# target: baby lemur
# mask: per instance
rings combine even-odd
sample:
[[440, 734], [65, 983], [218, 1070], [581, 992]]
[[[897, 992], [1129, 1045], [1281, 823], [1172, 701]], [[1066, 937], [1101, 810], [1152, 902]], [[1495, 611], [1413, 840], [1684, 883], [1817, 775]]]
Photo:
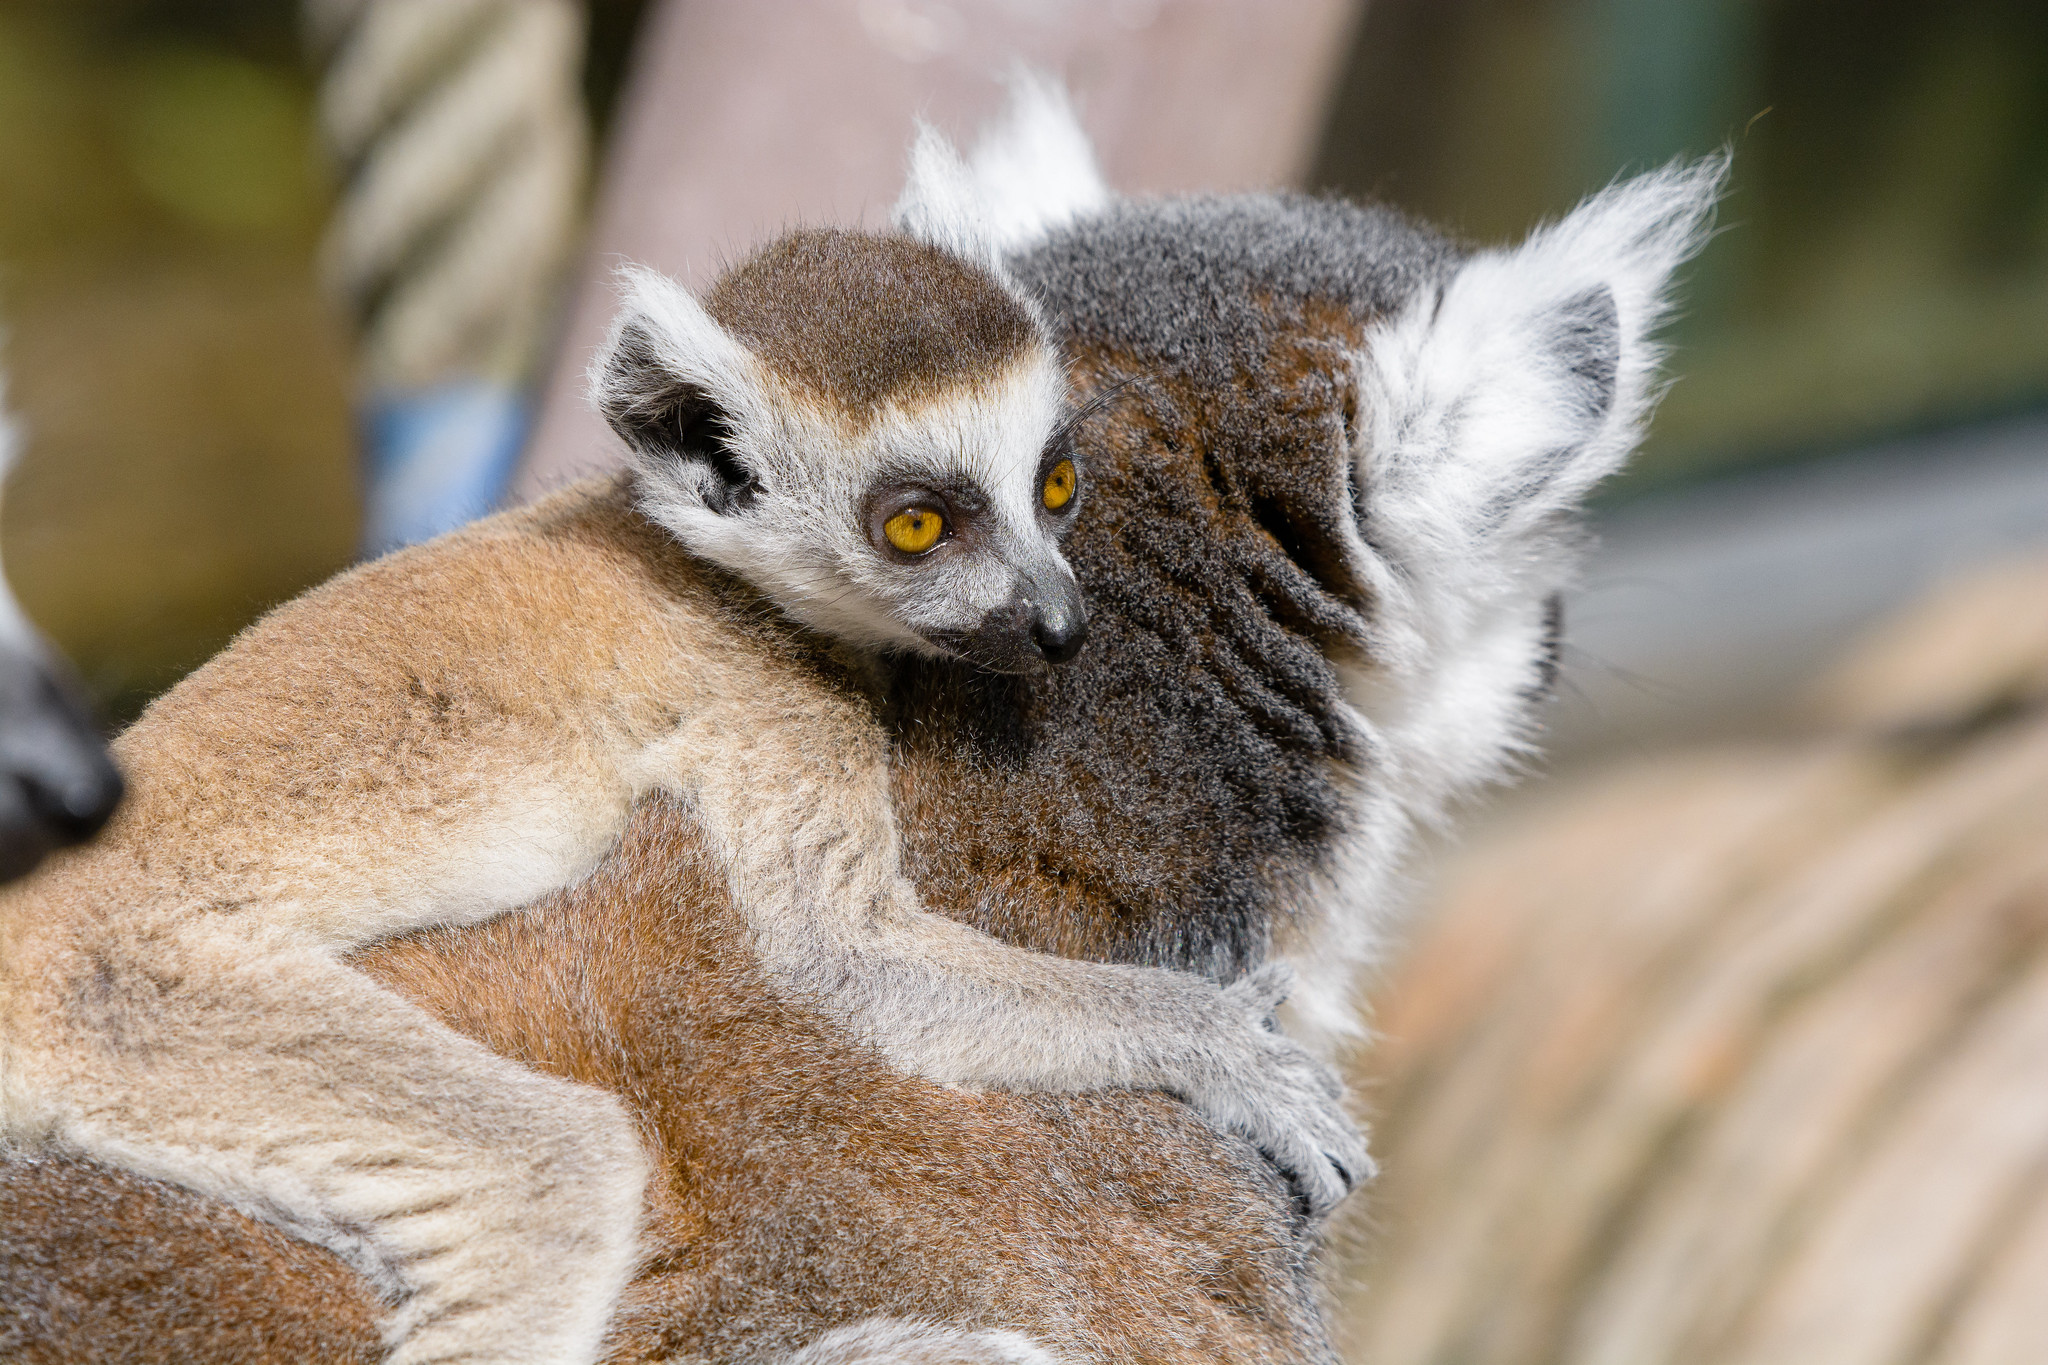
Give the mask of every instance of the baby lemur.
[[0, 1118], [13, 1142], [76, 1151], [206, 1191], [341, 1252], [395, 1302], [385, 1333], [392, 1361], [588, 1361], [633, 1259], [644, 1159], [619, 1100], [518, 1066], [439, 1025], [344, 962], [348, 950], [422, 926], [474, 923], [576, 880], [615, 842], [636, 799], [663, 790], [692, 807], [771, 978], [840, 1017], [899, 1067], [939, 1081], [1030, 1088], [1158, 1087], [1262, 1146], [1324, 1210], [1368, 1164], [1326, 1069], [1266, 1025], [1286, 982], [1269, 971], [1224, 990], [1191, 973], [1071, 961], [1021, 950], [924, 910], [900, 868], [883, 733], [855, 680], [868, 656], [889, 649], [953, 655], [999, 672], [1043, 668], [1081, 647], [1085, 609], [1058, 542], [1086, 501], [1085, 465], [1067, 442], [1063, 374], [1032, 308], [953, 222], [931, 237], [800, 230], [723, 276], [701, 304], [661, 276], [638, 272], [593, 380], [596, 400], [635, 454], [631, 479], [579, 489], [357, 569], [271, 614], [153, 706], [117, 744], [133, 798], [97, 845], [59, 860], [0, 902]]

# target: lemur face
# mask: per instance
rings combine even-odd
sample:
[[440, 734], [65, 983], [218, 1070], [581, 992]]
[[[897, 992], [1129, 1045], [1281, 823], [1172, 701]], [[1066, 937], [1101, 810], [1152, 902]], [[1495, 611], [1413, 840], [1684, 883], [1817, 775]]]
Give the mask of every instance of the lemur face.
[[[843, 598], [834, 632], [886, 631], [907, 647], [953, 654], [1007, 673], [1072, 659], [1086, 638], [1086, 613], [1079, 588], [1058, 546], [1082, 504], [1079, 467], [1065, 423], [1066, 389], [1049, 354], [1039, 352], [1021, 360], [988, 385], [967, 387], [887, 415], [871, 431], [843, 446], [850, 470], [867, 470], [858, 499], [860, 542], [838, 558]], [[818, 507], [818, 520], [835, 515], [831, 507]], [[843, 619], [849, 607], [864, 619]]]
[[664, 278], [639, 274], [594, 383], [601, 408], [634, 450], [646, 509], [691, 549], [747, 579], [800, 623], [860, 646], [954, 655], [998, 671], [1017, 672], [1073, 658], [1087, 633], [1082, 595], [1058, 545], [1085, 500], [1084, 475], [1067, 435], [1067, 389], [1053, 351], [1026, 304], [991, 273], [910, 238], [839, 232], [794, 232], [720, 280], [702, 307]]

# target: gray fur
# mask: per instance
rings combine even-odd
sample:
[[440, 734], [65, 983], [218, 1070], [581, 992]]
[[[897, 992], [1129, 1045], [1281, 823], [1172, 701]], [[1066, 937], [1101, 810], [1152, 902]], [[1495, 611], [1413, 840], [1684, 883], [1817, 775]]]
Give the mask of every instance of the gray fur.
[[1045, 309], [1061, 334], [1128, 348], [1143, 364], [1169, 367], [1204, 385], [1229, 387], [1243, 375], [1262, 373], [1264, 351], [1280, 322], [1260, 305], [1267, 298], [1284, 308], [1316, 300], [1338, 304], [1362, 319], [1385, 314], [1446, 279], [1466, 253], [1440, 234], [1387, 207], [1288, 193], [1123, 201], [1022, 251], [1011, 263], [1012, 272]]
[[[1304, 975], [1291, 1019], [1320, 1045], [1356, 1028], [1349, 1007], [1356, 970], [1379, 952], [1414, 829], [1442, 821], [1450, 802], [1500, 774], [1525, 744], [1555, 648], [1552, 600], [1573, 572], [1578, 502], [1635, 444], [1656, 393], [1656, 328], [1672, 271], [1700, 242], [1724, 164], [1710, 160], [1621, 183], [1511, 251], [1470, 251], [1388, 209], [1285, 194], [1115, 202], [1038, 234], [1008, 260], [1106, 406], [1081, 430], [1082, 447], [1123, 451], [1117, 514], [1090, 517], [1064, 546], [1090, 600], [1103, 646], [1054, 679], [1012, 684], [931, 669], [903, 681], [901, 715], [919, 715], [918, 748], [954, 746], [965, 780], [989, 785], [987, 810], [1028, 807], [1028, 832], [986, 816], [949, 825], [999, 866], [1012, 845], [1106, 892], [1117, 906], [1080, 940], [1093, 955], [1198, 969], [1226, 980], [1280, 950]], [[982, 906], [976, 921], [1042, 947], [1077, 941], [1019, 895]], [[925, 868], [941, 855], [935, 843], [914, 850]]]
[[[1085, 519], [1065, 545], [1091, 601], [1102, 644], [1056, 675], [1028, 685], [935, 670], [905, 678], [900, 714], [958, 716], [957, 742], [989, 762], [1055, 824], [1028, 839], [1109, 880], [1118, 905], [1110, 956], [1235, 978], [1266, 956], [1274, 927], [1305, 907], [1348, 818], [1347, 769], [1367, 760], [1346, 717], [1342, 680], [1330, 657], [1367, 639], [1371, 602], [1349, 569], [1334, 522], [1351, 520], [1349, 506], [1274, 501], [1260, 473], [1280, 464], [1342, 463], [1344, 431], [1318, 427], [1322, 450], [1298, 448], [1293, 429], [1276, 428], [1276, 399], [1266, 374], [1269, 346], [1305, 304], [1324, 300], [1362, 318], [1389, 310], [1444, 277], [1459, 255], [1446, 241], [1390, 212], [1294, 195], [1121, 202], [1012, 261], [1069, 348], [1130, 355], [1136, 377], [1083, 433], [1084, 445], [1109, 440], [1113, 424], [1172, 432], [1199, 426], [1216, 487], [1154, 479], [1122, 496], [1143, 501], [1114, 524]], [[1339, 410], [1345, 361], [1334, 353], [1320, 381], [1330, 417]], [[1270, 525], [1222, 521], [1204, 505], [1213, 495], [1224, 512], [1267, 507]], [[1182, 393], [1231, 394], [1199, 414], [1184, 410]], [[997, 902], [983, 922], [1031, 934]], [[1162, 876], [1146, 853], [1169, 844], [1175, 875]], [[1023, 734], [982, 717], [1028, 716]]]

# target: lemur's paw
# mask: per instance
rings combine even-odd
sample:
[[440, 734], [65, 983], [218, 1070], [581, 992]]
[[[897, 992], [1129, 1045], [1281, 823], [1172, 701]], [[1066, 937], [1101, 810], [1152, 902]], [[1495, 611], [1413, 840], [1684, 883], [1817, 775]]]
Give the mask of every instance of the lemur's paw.
[[1355, 1187], [1373, 1177], [1376, 1169], [1363, 1135], [1344, 1110], [1344, 1089], [1334, 1070], [1278, 1031], [1275, 1014], [1295, 985], [1294, 971], [1284, 963], [1269, 963], [1222, 992], [1247, 1022], [1241, 1058], [1222, 1068], [1192, 1100], [1213, 1123], [1246, 1137], [1274, 1162], [1296, 1186], [1313, 1218], [1327, 1214]]

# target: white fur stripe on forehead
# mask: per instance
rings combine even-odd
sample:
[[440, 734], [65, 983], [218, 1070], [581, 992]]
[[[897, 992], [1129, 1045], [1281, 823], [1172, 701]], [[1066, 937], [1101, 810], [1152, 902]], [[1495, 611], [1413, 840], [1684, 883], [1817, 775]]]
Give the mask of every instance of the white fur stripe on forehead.
[[1027, 246], [1056, 229], [1102, 207], [1111, 199], [1090, 145], [1060, 84], [1041, 74], [1021, 70], [1013, 76], [1007, 109], [981, 135], [970, 158], [963, 161], [948, 141], [932, 127], [921, 125], [911, 152], [908, 182], [894, 210], [894, 222], [906, 233], [970, 260], [996, 266], [1004, 255]]
[[1531, 530], [1548, 526], [1628, 458], [1658, 395], [1656, 328], [1668, 312], [1668, 290], [1674, 270], [1702, 244], [1728, 161], [1721, 156], [1669, 167], [1610, 187], [1513, 249], [1476, 252], [1442, 285], [1368, 333], [1361, 375], [1369, 425], [1360, 480], [1368, 539], [1409, 563], [1497, 558]]
[[[723, 329], [685, 288], [660, 272], [641, 266], [624, 266], [615, 275], [622, 301], [604, 344], [588, 371], [591, 402], [609, 417], [636, 414], [641, 407], [667, 401], [662, 389], [685, 384], [698, 387], [726, 408], [743, 409], [760, 384], [760, 366], [750, 351]], [[641, 367], [618, 364], [631, 332], [648, 351], [647, 358], [665, 383], [652, 385]]]

